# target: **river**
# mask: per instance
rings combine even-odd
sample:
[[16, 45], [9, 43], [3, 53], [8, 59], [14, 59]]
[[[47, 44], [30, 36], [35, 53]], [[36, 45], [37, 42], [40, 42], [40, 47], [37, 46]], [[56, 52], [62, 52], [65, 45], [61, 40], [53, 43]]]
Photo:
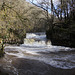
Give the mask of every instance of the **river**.
[[[5, 48], [5, 53], [9, 56], [15, 56], [16, 58], [25, 59], [34, 60], [38, 61], [43, 62], [56, 68], [66, 69], [64, 70], [69, 69], [75, 68], [75, 48], [66, 47], [62, 46], [55, 46], [51, 45], [51, 41], [46, 39], [46, 36], [44, 32], [40, 32], [42, 33], [28, 33], [26, 34], [26, 38], [24, 40], [24, 44], [22, 44], [19, 46], [13, 46], [15, 45], [11, 46], [13, 45], [7, 46]], [[14, 73], [16, 70], [17, 75], [18, 75], [18, 74], [15, 67], [14, 66], [14, 71], [13, 69]], [[12, 62], [11, 58], [9, 61], [10, 62]], [[8, 67], [7, 65], [6, 67]]]

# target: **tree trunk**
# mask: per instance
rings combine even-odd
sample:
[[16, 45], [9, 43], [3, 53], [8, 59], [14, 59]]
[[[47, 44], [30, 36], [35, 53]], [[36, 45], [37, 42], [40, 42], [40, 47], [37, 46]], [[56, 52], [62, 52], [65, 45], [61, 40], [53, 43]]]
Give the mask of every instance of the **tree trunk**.
[[67, 11], [66, 9], [67, 13], [67, 20], [69, 16], [68, 15], [68, 0], [67, 0], [66, 4], [67, 2]]
[[54, 14], [53, 7], [54, 9], [53, 4], [53, 0], [51, 0], [51, 24], [52, 22], [51, 30], [52, 34], [51, 32], [51, 41], [53, 38], [53, 26]]
[[62, 21], [62, 0], [61, 1], [61, 7], [60, 18]]

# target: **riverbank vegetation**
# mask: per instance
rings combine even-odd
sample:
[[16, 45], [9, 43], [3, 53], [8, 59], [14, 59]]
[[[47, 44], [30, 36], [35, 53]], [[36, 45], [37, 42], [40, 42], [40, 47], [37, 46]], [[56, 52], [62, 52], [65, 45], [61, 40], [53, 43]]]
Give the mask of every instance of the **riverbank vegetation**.
[[39, 8], [29, 3], [24, 0], [12, 0], [14, 1], [10, 0], [1, 0], [0, 3], [0, 37], [4, 39], [4, 43], [12, 43], [10, 44], [16, 43], [14, 44], [19, 43], [23, 43], [23, 38], [25, 38], [26, 34], [26, 32], [34, 32], [39, 31], [37, 32], [42, 31], [46, 30], [45, 29], [45, 18], [46, 20], [45, 14], [46, 12]]
[[[38, 5], [35, 5], [47, 11], [47, 20], [46, 25], [47, 29], [46, 27], [46, 32], [47, 38], [51, 40], [53, 45], [61, 45], [66, 46], [75, 47], [75, 38], [74, 40], [75, 36], [75, 21], [74, 23], [75, 17], [75, 1], [73, 0], [55, 0], [57, 1], [51, 0], [42, 0], [40, 1], [36, 0], [37, 1]], [[49, 18], [48, 14], [50, 10], [51, 14], [51, 18]], [[34, 4], [35, 2], [35, 0], [29, 0], [32, 1], [30, 2]]]
[[54, 18], [52, 18], [53, 20], [52, 25], [49, 29], [48, 31], [47, 29], [47, 38], [52, 40], [52, 43], [55, 45], [61, 45], [66, 46], [75, 47], [75, 38], [74, 40], [75, 36], [75, 20], [74, 22], [75, 18], [75, 4], [74, 0], [60, 0], [58, 6], [57, 4], [57, 9], [54, 8], [54, 4], [52, 2], [52, 13], [54, 17], [56, 13], [57, 15], [57, 20], [54, 20]]
[[4, 51], [4, 47], [3, 40], [4, 39], [0, 38], [0, 57], [3, 57], [5, 53]]

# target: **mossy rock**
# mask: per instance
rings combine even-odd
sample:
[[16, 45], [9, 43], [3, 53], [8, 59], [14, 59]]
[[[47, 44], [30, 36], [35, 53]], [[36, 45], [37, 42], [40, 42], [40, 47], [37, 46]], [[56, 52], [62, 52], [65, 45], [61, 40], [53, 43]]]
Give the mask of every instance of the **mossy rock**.
[[0, 40], [0, 57], [4, 56], [5, 52], [4, 51], [3, 39], [1, 37]]

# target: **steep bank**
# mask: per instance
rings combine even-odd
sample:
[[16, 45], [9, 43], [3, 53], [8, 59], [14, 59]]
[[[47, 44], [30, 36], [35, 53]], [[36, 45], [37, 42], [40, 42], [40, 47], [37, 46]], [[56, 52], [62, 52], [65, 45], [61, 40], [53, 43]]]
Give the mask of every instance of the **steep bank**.
[[[67, 25], [64, 23], [57, 23], [57, 25], [55, 24], [56, 25], [52, 25], [54, 26], [52, 30], [50, 27], [50, 29], [46, 31], [47, 38], [51, 40], [53, 45], [64, 46], [71, 47], [75, 47], [75, 22], [73, 20], [71, 23], [70, 21], [68, 25]], [[68, 26], [68, 27], [67, 28], [67, 26]]]
[[12, 0], [14, 1], [10, 0], [0, 0], [0, 16], [1, 14], [0, 19], [0, 37], [5, 39], [5, 42], [8, 43], [18, 43], [16, 42], [21, 43], [21, 42], [24, 43], [21, 41], [24, 37], [25, 39], [26, 33], [27, 32], [33, 32], [31, 31], [35, 32], [44, 31], [45, 29], [46, 12], [40, 8], [37, 8], [39, 7], [33, 5], [28, 2], [25, 1], [27, 0]]

